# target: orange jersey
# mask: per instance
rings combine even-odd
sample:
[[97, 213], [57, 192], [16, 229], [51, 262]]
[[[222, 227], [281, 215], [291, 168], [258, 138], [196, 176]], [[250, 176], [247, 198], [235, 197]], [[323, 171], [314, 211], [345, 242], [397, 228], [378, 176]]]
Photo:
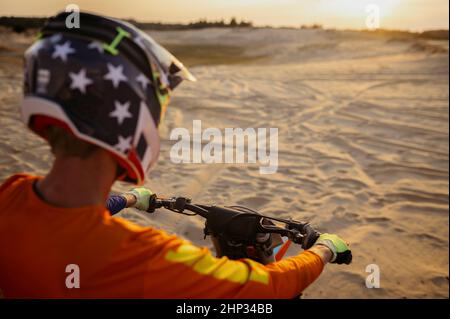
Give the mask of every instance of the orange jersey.
[[[9, 178], [0, 188], [0, 288], [6, 298], [291, 298], [297, 295], [319, 276], [323, 268], [323, 262], [319, 256], [310, 251], [305, 251], [299, 255], [266, 265], [248, 259], [236, 260], [213, 257], [208, 249], [195, 246], [188, 241], [150, 227], [141, 227], [120, 218], [112, 217], [103, 205], [74, 208], [62, 208], [49, 205], [35, 194], [33, 184], [39, 177], [27, 175], [16, 175]], [[68, 288], [65, 281], [71, 273], [66, 267], [72, 264], [78, 265], [80, 288]]]

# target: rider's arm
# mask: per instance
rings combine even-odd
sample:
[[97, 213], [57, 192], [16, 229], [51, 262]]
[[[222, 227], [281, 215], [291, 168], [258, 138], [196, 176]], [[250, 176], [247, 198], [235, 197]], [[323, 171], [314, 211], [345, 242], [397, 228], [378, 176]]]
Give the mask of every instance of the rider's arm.
[[110, 211], [111, 215], [117, 214], [119, 212], [123, 209], [128, 207], [132, 207], [136, 202], [136, 197], [130, 194], [126, 193], [125, 194], [117, 195], [112, 195], [108, 197], [106, 204], [107, 209]]
[[310, 248], [309, 251], [313, 252], [321, 258], [323, 263], [324, 264], [328, 263], [331, 259], [333, 255], [331, 250], [328, 248], [322, 245], [317, 245]]
[[91, 286], [96, 286], [96, 281], [100, 280], [100, 286], [112, 294], [116, 289], [120, 289], [118, 295], [126, 295], [152, 298], [293, 298], [301, 292], [319, 276], [324, 266], [321, 255], [326, 247], [305, 251], [297, 256], [288, 258], [268, 265], [263, 265], [250, 259], [230, 260], [226, 257], [215, 258], [207, 248], [201, 248], [177, 237], [155, 229], [133, 226], [120, 219], [113, 219], [111, 223], [118, 224], [127, 233], [120, 248], [109, 261], [106, 269], [97, 273], [108, 276], [92, 278]]
[[135, 188], [125, 193], [118, 195], [112, 195], [108, 198], [106, 203], [106, 207], [113, 216], [123, 209], [129, 207], [134, 207], [141, 210], [146, 211], [148, 208], [150, 197], [153, 193], [148, 189], [140, 187], [141, 188]]
[[106, 208], [110, 211], [111, 215], [113, 215], [119, 212], [123, 209], [127, 207], [134, 207], [143, 211], [147, 211], [149, 204], [150, 197], [153, 193], [148, 189], [140, 187], [142, 188], [135, 188], [125, 193], [118, 195], [113, 195], [109, 197], [106, 203]]

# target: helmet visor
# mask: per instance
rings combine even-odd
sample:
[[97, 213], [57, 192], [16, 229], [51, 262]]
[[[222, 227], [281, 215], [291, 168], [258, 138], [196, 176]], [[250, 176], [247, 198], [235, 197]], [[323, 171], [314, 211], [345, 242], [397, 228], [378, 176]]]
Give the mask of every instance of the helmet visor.
[[169, 93], [184, 80], [193, 81], [197, 80], [179, 60], [147, 34], [141, 31], [140, 30], [140, 35], [135, 41], [144, 49], [152, 69], [151, 79], [152, 79], [155, 86], [156, 94], [161, 106], [161, 118], [163, 118], [170, 99]]

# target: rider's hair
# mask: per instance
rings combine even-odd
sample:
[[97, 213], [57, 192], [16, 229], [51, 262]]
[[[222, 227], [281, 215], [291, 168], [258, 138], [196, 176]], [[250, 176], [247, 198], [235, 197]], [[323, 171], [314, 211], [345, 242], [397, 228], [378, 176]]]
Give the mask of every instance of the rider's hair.
[[[95, 145], [88, 143], [77, 138], [63, 129], [59, 127], [55, 126], [49, 126], [46, 130], [47, 137], [51, 148], [52, 153], [56, 156], [69, 157], [79, 157], [84, 159], [89, 157], [93, 153], [97, 150], [101, 150], [101, 148]], [[116, 169], [116, 178], [123, 176], [126, 172], [124, 168], [117, 164]]]
[[77, 138], [63, 129], [59, 127], [55, 126], [49, 126], [46, 131], [46, 132], [51, 149], [52, 153], [56, 156], [57, 155], [65, 157], [77, 157], [86, 158], [90, 156], [94, 151], [98, 149], [98, 146], [88, 143]]

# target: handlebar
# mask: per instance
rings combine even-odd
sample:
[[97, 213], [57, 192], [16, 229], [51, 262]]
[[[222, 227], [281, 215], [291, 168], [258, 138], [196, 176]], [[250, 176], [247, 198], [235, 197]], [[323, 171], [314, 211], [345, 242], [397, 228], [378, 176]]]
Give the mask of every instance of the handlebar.
[[[296, 221], [291, 219], [286, 219], [267, 216], [261, 214], [249, 208], [240, 206], [212, 206], [192, 204], [191, 199], [184, 197], [158, 198], [155, 193], [150, 199], [148, 212], [153, 213], [156, 209], [163, 208], [167, 209], [176, 213], [187, 215], [199, 215], [206, 219], [205, 235], [213, 234], [225, 234], [235, 240], [241, 241], [247, 238], [256, 238], [256, 234], [261, 233], [272, 233], [287, 237], [293, 242], [302, 246], [305, 250], [312, 246], [320, 235], [309, 223]], [[274, 225], [273, 221], [285, 224], [285, 228]], [[193, 213], [184, 212], [189, 211]]]
[[[282, 256], [291, 242], [298, 244], [305, 250], [310, 248], [315, 244], [321, 233], [314, 229], [309, 223], [263, 215], [247, 207], [241, 206], [211, 206], [199, 204], [193, 204], [189, 198], [184, 197], [158, 198], [154, 193], [150, 198], [147, 212], [152, 213], [157, 209], [164, 208], [177, 213], [192, 216], [197, 214], [206, 220], [203, 234], [213, 236], [218, 244], [222, 254], [232, 259], [236, 259], [248, 256], [247, 248], [257, 248], [258, 254], [250, 258], [266, 263], [271, 262], [273, 248], [282, 244], [285, 249], [278, 255]], [[341, 263], [349, 264], [353, 258], [349, 249], [341, 257]], [[286, 236], [289, 240], [284, 245], [281, 236]], [[284, 227], [277, 226], [274, 222], [283, 223]]]

